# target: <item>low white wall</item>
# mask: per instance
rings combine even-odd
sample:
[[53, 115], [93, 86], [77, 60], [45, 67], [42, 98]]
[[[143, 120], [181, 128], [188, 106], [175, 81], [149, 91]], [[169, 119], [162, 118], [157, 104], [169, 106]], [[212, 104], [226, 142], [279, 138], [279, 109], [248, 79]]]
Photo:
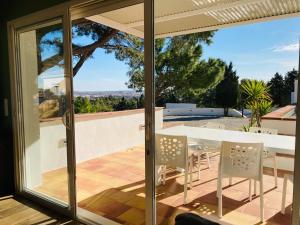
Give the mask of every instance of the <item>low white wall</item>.
[[[125, 150], [132, 147], [145, 144], [144, 143], [145, 138], [144, 133], [144, 113], [135, 114], [108, 118], [95, 120], [79, 122], [76, 123], [76, 154], [77, 162], [83, 161], [97, 157], [113, 153], [118, 151]], [[156, 127], [161, 128], [163, 127], [162, 109], [156, 112]]]
[[[243, 112], [244, 115], [248, 117], [250, 117], [252, 113], [253, 112], [249, 109], [244, 109]], [[240, 111], [242, 115], [242, 111], [240, 109]]]
[[[224, 109], [222, 108], [165, 108], [163, 114], [165, 116], [224, 116]], [[228, 114], [229, 116], [238, 117], [242, 117], [242, 113], [234, 109], [229, 109]]]
[[[88, 117], [81, 121], [75, 122], [76, 159], [77, 162], [80, 162], [130, 148], [136, 146], [144, 144], [144, 112], [136, 113], [127, 115], [113, 116], [106, 118], [92, 119], [88, 121]], [[65, 144], [66, 130], [62, 124], [54, 125], [50, 121], [48, 126], [46, 121], [41, 128], [40, 150], [41, 150], [41, 167], [42, 172], [46, 172], [67, 166], [66, 153], [66, 146]], [[163, 126], [163, 110], [161, 109], [156, 111], [156, 125], [157, 129], [161, 129]]]
[[39, 161], [41, 164], [41, 173], [53, 170], [67, 166], [67, 160], [66, 137], [66, 129], [64, 125], [60, 123], [56, 125], [50, 123], [48, 126], [48, 122], [43, 122], [40, 131], [40, 142], [41, 160]]
[[171, 109], [172, 107], [172, 109], [177, 108], [184, 109], [182, 108], [186, 109], [195, 108], [197, 107], [196, 104], [190, 103], [166, 103], [166, 107], [167, 109]]
[[275, 129], [277, 129], [279, 134], [287, 135], [291, 135], [295, 136], [296, 128], [296, 121], [294, 120], [282, 120], [262, 119], [262, 121], [261, 126], [264, 127]]

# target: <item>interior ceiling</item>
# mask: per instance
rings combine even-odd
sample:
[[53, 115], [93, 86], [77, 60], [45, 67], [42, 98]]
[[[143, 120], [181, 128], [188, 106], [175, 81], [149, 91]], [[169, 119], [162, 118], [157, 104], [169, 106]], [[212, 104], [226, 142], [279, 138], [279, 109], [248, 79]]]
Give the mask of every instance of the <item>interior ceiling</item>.
[[[155, 0], [155, 30], [156, 38], [168, 37], [172, 36], [218, 29], [224, 27], [257, 22], [286, 17], [296, 16], [300, 16], [300, 0]], [[138, 4], [116, 10], [89, 17], [87, 19], [106, 25], [143, 38], [144, 25], [143, 16], [144, 4]]]

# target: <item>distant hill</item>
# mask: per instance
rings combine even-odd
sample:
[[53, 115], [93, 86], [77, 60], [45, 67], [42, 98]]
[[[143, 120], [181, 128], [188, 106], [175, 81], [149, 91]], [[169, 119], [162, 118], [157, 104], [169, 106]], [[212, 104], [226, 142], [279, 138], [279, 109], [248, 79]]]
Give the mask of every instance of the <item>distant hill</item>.
[[130, 98], [135, 97], [139, 97], [144, 93], [142, 92], [138, 92], [130, 90], [125, 90], [127, 91], [74, 91], [74, 96], [77, 97], [81, 96], [82, 97], [93, 97], [91, 98], [98, 97], [104, 97], [113, 96]]

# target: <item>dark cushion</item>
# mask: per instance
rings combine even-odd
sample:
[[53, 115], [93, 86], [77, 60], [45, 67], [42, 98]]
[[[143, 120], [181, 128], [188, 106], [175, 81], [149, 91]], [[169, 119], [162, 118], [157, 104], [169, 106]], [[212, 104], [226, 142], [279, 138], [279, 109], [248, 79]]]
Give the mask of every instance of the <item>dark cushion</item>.
[[184, 213], [176, 216], [175, 221], [175, 225], [220, 225], [219, 223], [213, 222], [199, 216], [193, 213]]

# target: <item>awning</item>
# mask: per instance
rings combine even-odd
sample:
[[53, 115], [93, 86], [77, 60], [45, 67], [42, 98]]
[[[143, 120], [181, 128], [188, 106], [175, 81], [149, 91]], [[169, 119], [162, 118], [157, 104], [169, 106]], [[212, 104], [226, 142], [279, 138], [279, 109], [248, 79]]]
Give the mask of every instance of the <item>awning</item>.
[[[300, 0], [155, 0], [155, 26], [156, 38], [166, 37], [218, 29], [236, 25], [259, 22], [287, 17], [300, 16]], [[143, 38], [144, 25], [143, 16], [143, 4], [139, 4], [127, 7], [86, 18], [88, 19], [120, 30]]]

